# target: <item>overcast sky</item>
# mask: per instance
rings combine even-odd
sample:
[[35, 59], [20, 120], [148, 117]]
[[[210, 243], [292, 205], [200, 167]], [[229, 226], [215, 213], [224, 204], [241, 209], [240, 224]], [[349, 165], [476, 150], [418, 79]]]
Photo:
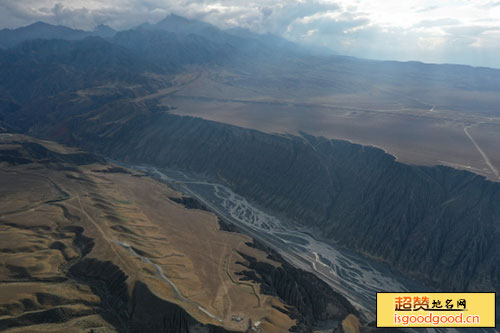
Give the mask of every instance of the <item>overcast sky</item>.
[[144, 22], [156, 22], [171, 13], [208, 22], [223, 28], [239, 26], [258, 32], [270, 32], [301, 43], [325, 46], [341, 54], [377, 59], [412, 60], [442, 63], [459, 63], [500, 68], [500, 0], [294, 0], [267, 1], [261, 0], [58, 0], [0, 0], [0, 28], [12, 28], [29, 24], [39, 20], [84, 29], [91, 29], [98, 24], [107, 24], [116, 29], [126, 29]]

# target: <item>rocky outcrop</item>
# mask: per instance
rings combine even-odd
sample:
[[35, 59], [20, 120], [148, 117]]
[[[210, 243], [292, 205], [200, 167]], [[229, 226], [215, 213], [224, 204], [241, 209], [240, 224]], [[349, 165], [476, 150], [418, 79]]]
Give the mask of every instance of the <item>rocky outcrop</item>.
[[80, 153], [61, 154], [54, 151], [48, 149], [42, 145], [34, 142], [22, 142], [23, 150], [31, 157], [36, 160], [40, 163], [46, 162], [53, 163], [59, 162], [60, 163], [65, 163], [77, 165], [86, 165], [96, 163], [104, 163], [104, 159], [95, 155], [89, 154], [84, 152]]
[[196, 199], [189, 197], [183, 196], [179, 198], [177, 197], [171, 197], [169, 198], [170, 200], [180, 204], [189, 209], [196, 209], [201, 210], [208, 211], [207, 207]]
[[62, 154], [48, 149], [42, 145], [34, 142], [21, 142], [20, 144], [22, 148], [18, 149], [4, 149], [0, 150], [0, 162], [6, 162], [10, 165], [19, 165], [32, 163], [36, 162], [41, 163], [64, 163], [76, 165], [84, 165], [96, 163], [103, 163], [105, 159], [94, 155], [86, 153], [82, 153]]
[[72, 307], [59, 306], [47, 310], [30, 312], [26, 313], [14, 318], [10, 318], [0, 319], [0, 330], [2, 331], [14, 327], [27, 326], [34, 325], [42, 323], [58, 323], [67, 321], [72, 318], [84, 316], [88, 315], [93, 314], [93, 310], [81, 310], [70, 308]]
[[127, 308], [129, 303], [128, 294], [128, 288], [126, 282], [127, 276], [120, 268], [109, 261], [102, 261], [92, 258], [88, 258], [80, 261], [70, 268], [71, 277], [90, 286], [93, 292], [101, 298], [101, 305], [99, 309], [100, 315], [120, 331], [129, 331], [128, 314]]
[[267, 252], [270, 258], [282, 264], [279, 268], [268, 263], [256, 261], [254, 257], [239, 253], [246, 261], [239, 263], [248, 268], [239, 273], [241, 281], [248, 280], [258, 282], [261, 287], [261, 291], [265, 294], [276, 296], [285, 301], [288, 306], [288, 315], [292, 318], [297, 319], [298, 324], [294, 330], [298, 332], [306, 332], [318, 322], [332, 320], [341, 320], [350, 314], [356, 314], [357, 312], [351, 304], [341, 295], [332, 290], [328, 285], [311, 273], [295, 268], [288, 263], [276, 252], [268, 248], [255, 241], [251, 246], [257, 247]]
[[191, 332], [208, 333], [226, 333], [228, 331], [220, 327], [200, 324], [178, 305], [162, 300], [153, 294], [145, 284], [141, 282], [136, 282], [131, 300], [130, 323], [132, 332], [170, 332], [187, 333]]
[[357, 317], [351, 314], [346, 317], [341, 323], [339, 332], [348, 333], [359, 333], [360, 331], [360, 326], [359, 321]]
[[90, 286], [93, 291], [101, 298], [101, 304], [98, 312], [104, 319], [112, 324], [119, 332], [166, 332], [187, 333], [191, 332], [208, 333], [222, 333], [229, 332], [220, 327], [201, 324], [189, 315], [184, 309], [177, 305], [161, 299], [152, 293], [147, 285], [140, 281], [136, 281], [130, 298], [126, 281], [128, 277], [120, 268], [111, 262], [92, 259], [83, 260], [72, 266], [70, 271], [73, 278]]

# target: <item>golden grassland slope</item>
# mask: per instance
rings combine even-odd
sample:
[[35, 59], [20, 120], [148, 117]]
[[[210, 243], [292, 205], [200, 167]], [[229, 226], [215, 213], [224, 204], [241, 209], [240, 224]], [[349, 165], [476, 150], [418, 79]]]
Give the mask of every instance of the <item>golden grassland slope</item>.
[[[97, 163], [71, 167], [41, 159], [29, 162], [18, 158], [15, 163], [0, 162], [0, 322], [1, 327], [15, 331], [34, 331], [68, 332], [94, 328], [112, 332], [115, 328], [95, 310], [103, 300], [85, 284], [71, 278], [69, 267], [83, 257], [113, 262], [128, 276], [127, 283], [130, 294], [137, 280], [145, 283], [156, 296], [169, 302], [178, 304], [199, 322], [221, 326], [233, 331], [246, 331], [249, 322], [258, 323], [266, 331], [287, 331], [296, 322], [279, 310], [286, 308], [279, 298], [262, 294], [259, 284], [249, 281], [239, 281], [237, 273], [245, 269], [242, 253], [276, 266], [281, 265], [267, 258], [265, 253], [248, 245], [252, 239], [244, 235], [220, 230], [216, 215], [209, 212], [189, 209], [168, 199], [181, 196], [163, 184], [139, 174]], [[0, 139], [0, 155], [21, 149], [23, 142], [30, 141], [28, 137], [1, 134]], [[43, 146], [62, 153], [75, 152], [64, 147], [39, 141]], [[39, 317], [50, 318], [51, 314], [57, 319], [40, 322]], [[13, 322], [22, 323], [24, 328], [11, 327]]]

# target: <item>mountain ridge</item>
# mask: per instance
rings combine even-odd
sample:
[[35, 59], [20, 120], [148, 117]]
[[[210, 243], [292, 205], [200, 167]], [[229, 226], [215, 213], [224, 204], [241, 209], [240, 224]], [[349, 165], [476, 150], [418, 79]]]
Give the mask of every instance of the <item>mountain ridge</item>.
[[[114, 134], [106, 139], [97, 151], [127, 163], [146, 163], [162, 167], [180, 168], [212, 177], [231, 187], [235, 192], [277, 212], [281, 212], [301, 225], [315, 229], [330, 239], [394, 265], [401, 272], [425, 281], [456, 290], [498, 290], [500, 284], [495, 263], [499, 259], [500, 250], [494, 242], [500, 231], [496, 224], [500, 217], [500, 210], [493, 204], [500, 195], [500, 185], [475, 174], [446, 167], [427, 167], [409, 166], [396, 162], [393, 157], [376, 148], [366, 147], [345, 142], [312, 137], [282, 137], [192, 118], [163, 115], [135, 123], [132, 128], [113, 130]], [[91, 132], [76, 132], [78, 142], [88, 149], [96, 149]], [[478, 219], [478, 209], [490, 217], [486, 219]], [[162, 142], [162, 147], [153, 145], [142, 146], [146, 142]], [[446, 234], [453, 224], [454, 233]], [[155, 130], [157, 126], [164, 128], [163, 132]], [[130, 137], [130, 133], [137, 133], [138, 137]], [[462, 252], [465, 247], [470, 253]]]
[[4, 29], [0, 30], [0, 48], [8, 48], [13, 47], [25, 41], [36, 39], [51, 39], [78, 40], [92, 36], [105, 37], [111, 37], [117, 32], [110, 27], [101, 24], [96, 27], [94, 31], [86, 31], [77, 29], [73, 29], [62, 25], [54, 25], [39, 21], [29, 25], [14, 29]]

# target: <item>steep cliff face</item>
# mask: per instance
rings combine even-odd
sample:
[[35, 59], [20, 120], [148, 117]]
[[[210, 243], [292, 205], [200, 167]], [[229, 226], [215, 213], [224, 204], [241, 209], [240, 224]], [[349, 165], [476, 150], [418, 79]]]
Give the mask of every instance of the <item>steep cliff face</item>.
[[132, 332], [172, 332], [187, 333], [191, 332], [204, 333], [230, 333], [224, 328], [212, 325], [205, 325], [201, 324], [191, 317], [186, 311], [176, 304], [170, 303], [163, 300], [154, 295], [144, 283], [138, 282], [135, 286], [131, 301], [131, 310], [130, 315]]
[[187, 333], [191, 332], [208, 333], [222, 333], [230, 332], [218, 326], [201, 324], [193, 318], [181, 307], [175, 304], [165, 301], [153, 294], [147, 285], [138, 280], [133, 287], [132, 296], [130, 297], [126, 281], [128, 277], [120, 268], [109, 261], [105, 262], [94, 259], [85, 259], [72, 266], [71, 273], [76, 280], [89, 285], [94, 292], [100, 297], [102, 301], [98, 311], [100, 315], [120, 332], [172, 332]]
[[500, 271], [498, 265], [500, 246], [497, 241], [500, 236], [500, 184], [487, 181], [480, 176], [446, 167], [423, 167], [400, 164], [382, 150], [341, 141], [308, 136], [292, 136], [274, 135], [187, 117], [180, 117], [162, 113], [141, 114], [124, 124], [103, 125], [95, 121], [71, 121], [66, 124], [73, 134], [72, 141], [85, 147], [123, 161], [184, 169], [208, 176], [228, 185], [238, 193], [305, 226], [319, 231], [326, 238], [389, 263], [397, 269], [405, 273], [449, 289], [486, 290], [498, 289], [500, 285]]
[[342, 296], [334, 291], [325, 283], [317, 278], [311, 273], [296, 268], [287, 263], [278, 253], [255, 241], [252, 245], [267, 252], [272, 259], [281, 263], [281, 267], [276, 267], [267, 263], [258, 261], [254, 258], [250, 256], [242, 254], [242, 257], [246, 260], [240, 264], [248, 268], [240, 273], [243, 277], [241, 280], [248, 280], [260, 283], [263, 292], [274, 296], [278, 296], [289, 304], [288, 313], [291, 316], [298, 319], [297, 331], [307, 331], [307, 328], [313, 326], [317, 323], [322, 321], [335, 320], [339, 318], [344, 318], [351, 314], [357, 314], [356, 309]]

